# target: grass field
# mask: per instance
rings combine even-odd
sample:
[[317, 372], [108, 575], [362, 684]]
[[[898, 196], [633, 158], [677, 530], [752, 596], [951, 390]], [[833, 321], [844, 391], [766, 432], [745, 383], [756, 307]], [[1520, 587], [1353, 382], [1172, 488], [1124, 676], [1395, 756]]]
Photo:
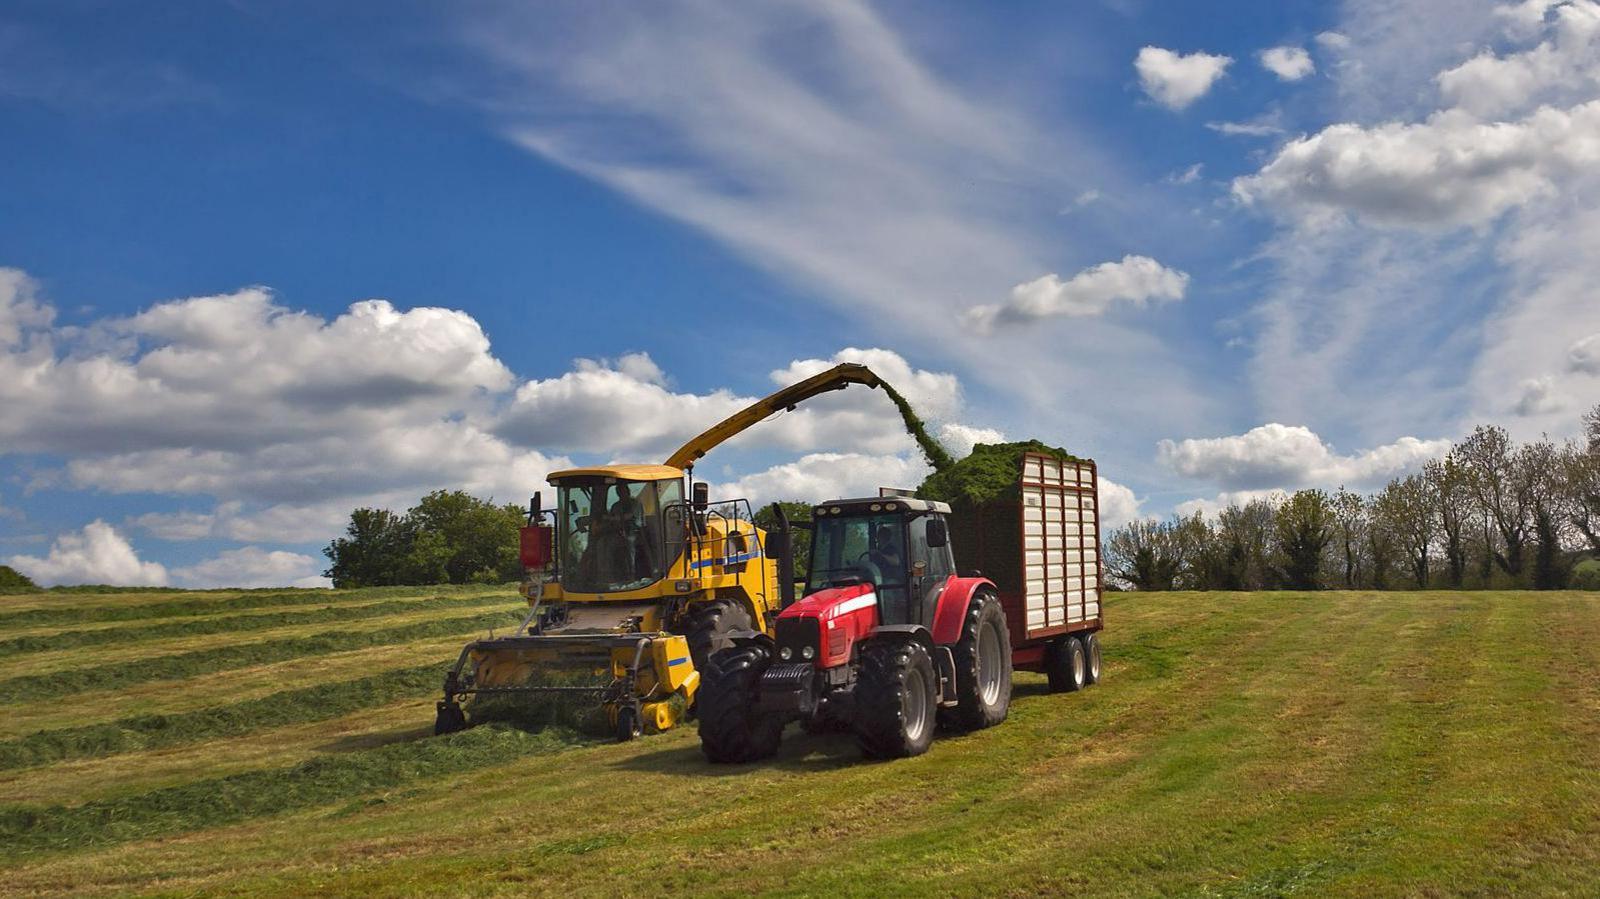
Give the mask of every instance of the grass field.
[[568, 894], [1035, 894], [1251, 896], [1301, 895], [1600, 895], [1600, 594], [1123, 594], [1108, 601], [1104, 685], [1076, 695], [1048, 695], [1039, 676], [1019, 674], [1010, 721], [991, 731], [939, 740], [926, 757], [893, 763], [862, 763], [849, 737], [808, 737], [791, 728], [778, 759], [758, 766], [709, 767], [691, 729], [619, 745], [569, 732], [528, 733], [491, 725], [441, 739], [429, 736], [439, 680], [465, 638], [515, 621], [520, 600], [505, 589], [423, 589], [390, 591], [0, 596], [0, 894]]

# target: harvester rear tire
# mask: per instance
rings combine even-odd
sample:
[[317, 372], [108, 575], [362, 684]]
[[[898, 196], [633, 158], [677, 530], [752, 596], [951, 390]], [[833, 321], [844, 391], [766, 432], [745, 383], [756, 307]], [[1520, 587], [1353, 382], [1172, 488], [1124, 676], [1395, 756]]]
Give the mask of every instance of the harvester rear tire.
[[1046, 655], [1046, 672], [1051, 692], [1075, 692], [1085, 687], [1087, 666], [1083, 643], [1076, 636], [1068, 635], [1056, 640], [1048, 649]]
[[950, 646], [955, 668], [955, 692], [957, 707], [939, 709], [939, 723], [946, 728], [963, 731], [979, 730], [1002, 723], [1007, 716], [1012, 688], [1012, 655], [1006, 618], [998, 599], [990, 593], [979, 593], [970, 603], [959, 640]]
[[754, 705], [756, 683], [772, 661], [769, 650], [761, 646], [735, 646], [714, 654], [709, 662], [697, 695], [699, 731], [703, 751], [709, 761], [716, 763], [744, 763], [772, 757], [780, 747], [784, 719], [759, 712]]
[[1085, 675], [1086, 685], [1098, 684], [1102, 677], [1102, 659], [1100, 642], [1097, 633], [1092, 632], [1083, 636], [1083, 644], [1086, 656]]
[[868, 758], [887, 759], [911, 757], [925, 753], [931, 744], [936, 722], [936, 676], [931, 656], [926, 648], [915, 639], [888, 639], [874, 640], [862, 648], [860, 669], [854, 693], [854, 730], [863, 755]]
[[733, 645], [727, 635], [734, 631], [752, 629], [752, 621], [748, 610], [738, 602], [726, 599], [718, 599], [694, 605], [685, 614], [683, 630], [695, 669], [704, 672], [709, 666], [711, 657], [718, 652], [729, 648]]

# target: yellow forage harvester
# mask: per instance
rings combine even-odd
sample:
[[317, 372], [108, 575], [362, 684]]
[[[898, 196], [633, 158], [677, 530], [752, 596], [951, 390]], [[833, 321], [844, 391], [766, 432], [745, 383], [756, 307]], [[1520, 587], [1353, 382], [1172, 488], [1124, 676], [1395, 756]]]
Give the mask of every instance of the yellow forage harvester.
[[690, 440], [661, 465], [612, 465], [559, 471], [548, 476], [556, 497], [555, 509], [544, 509], [535, 495], [521, 537], [521, 559], [527, 574], [522, 589], [530, 610], [513, 634], [469, 642], [446, 678], [443, 698], [437, 705], [436, 733], [449, 733], [506, 710], [514, 717], [558, 718], [562, 700], [583, 699], [581, 705], [600, 709], [619, 739], [632, 739], [646, 730], [667, 730], [688, 715], [710, 654], [731, 645], [732, 633], [770, 632], [779, 610], [794, 598], [794, 584], [788, 577], [789, 530], [778, 509], [780, 526], [770, 534], [755, 525], [752, 505], [745, 499], [710, 500], [706, 484], [693, 479], [693, 463], [716, 446], [762, 420], [817, 395], [856, 383], [876, 388], [884, 383], [864, 365], [846, 363], [771, 394]]

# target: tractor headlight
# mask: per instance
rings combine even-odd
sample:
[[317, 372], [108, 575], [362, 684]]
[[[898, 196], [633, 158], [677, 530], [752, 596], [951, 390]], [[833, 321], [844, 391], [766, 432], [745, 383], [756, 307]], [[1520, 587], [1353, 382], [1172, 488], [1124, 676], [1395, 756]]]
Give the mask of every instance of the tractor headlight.
[[781, 659], [786, 661], [792, 658], [792, 649], [786, 646], [779, 649], [779, 654]]
[[816, 654], [814, 647], [808, 645], [802, 648], [801, 653], [802, 658], [806, 660], [811, 660]]

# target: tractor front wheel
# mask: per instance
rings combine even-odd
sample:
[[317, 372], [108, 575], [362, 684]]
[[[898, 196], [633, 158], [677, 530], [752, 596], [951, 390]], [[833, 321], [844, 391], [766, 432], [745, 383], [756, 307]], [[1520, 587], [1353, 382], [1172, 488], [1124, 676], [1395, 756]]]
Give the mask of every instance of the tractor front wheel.
[[1012, 654], [1005, 614], [997, 598], [988, 593], [979, 593], [970, 604], [960, 638], [951, 648], [955, 669], [956, 708], [940, 710], [940, 723], [953, 729], [970, 731], [995, 726], [1007, 718], [1012, 685]]
[[733, 646], [712, 655], [697, 695], [699, 730], [703, 753], [713, 763], [743, 763], [767, 758], [776, 753], [780, 744], [784, 719], [760, 712], [754, 705], [755, 689], [760, 678], [771, 662], [771, 654], [764, 646]]
[[883, 759], [913, 757], [927, 752], [932, 739], [936, 716], [936, 677], [930, 653], [922, 644], [914, 640], [883, 639], [868, 643], [861, 651], [861, 664], [855, 691], [854, 728], [859, 746], [866, 757]]

